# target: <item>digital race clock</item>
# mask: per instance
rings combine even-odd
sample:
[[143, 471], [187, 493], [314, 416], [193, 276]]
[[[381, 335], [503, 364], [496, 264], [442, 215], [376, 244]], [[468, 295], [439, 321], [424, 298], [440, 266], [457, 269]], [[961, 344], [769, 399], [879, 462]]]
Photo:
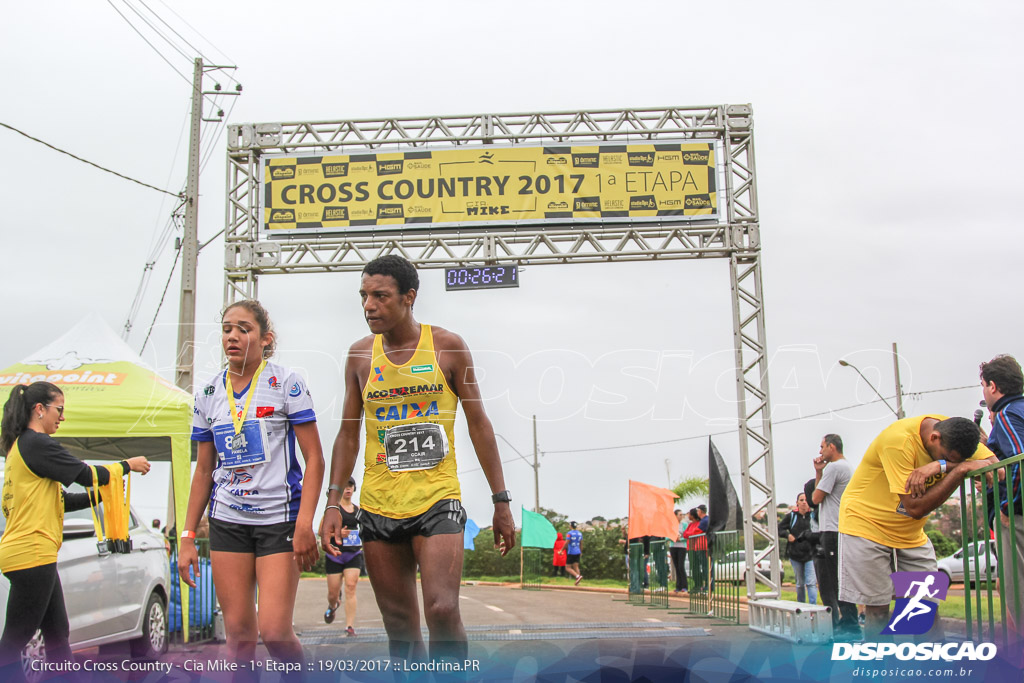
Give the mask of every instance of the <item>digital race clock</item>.
[[492, 265], [490, 266], [481, 266], [450, 268], [445, 268], [446, 290], [461, 290], [499, 288], [518, 287], [518, 265], [508, 265], [500, 266]]

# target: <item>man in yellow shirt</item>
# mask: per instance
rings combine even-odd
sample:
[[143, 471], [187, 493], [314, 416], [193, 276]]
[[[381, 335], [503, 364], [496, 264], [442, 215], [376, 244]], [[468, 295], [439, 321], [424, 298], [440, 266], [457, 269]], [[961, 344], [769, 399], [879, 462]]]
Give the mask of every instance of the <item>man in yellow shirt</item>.
[[926, 415], [897, 421], [882, 431], [869, 447], [847, 486], [840, 505], [839, 520], [840, 544], [839, 548], [840, 600], [866, 605], [866, 632], [869, 637], [879, 634], [887, 623], [893, 591], [892, 571], [937, 571], [934, 549], [923, 530], [927, 516], [944, 502], [969, 472], [995, 462], [994, 454], [981, 444], [979, 428], [966, 418]]

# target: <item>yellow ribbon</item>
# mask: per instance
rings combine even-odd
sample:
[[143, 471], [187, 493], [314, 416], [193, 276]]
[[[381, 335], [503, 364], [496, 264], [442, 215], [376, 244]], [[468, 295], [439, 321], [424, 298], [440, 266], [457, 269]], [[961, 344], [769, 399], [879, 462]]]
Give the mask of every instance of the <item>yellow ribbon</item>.
[[96, 510], [101, 501], [96, 466], [89, 465], [92, 475], [92, 486], [87, 489], [87, 494], [89, 494], [90, 506], [94, 523], [94, 527], [97, 538], [99, 542], [105, 541], [103, 530], [98, 518]]
[[[120, 476], [114, 471], [115, 467], [121, 470], [123, 466], [119, 463], [104, 466], [109, 472], [109, 483], [101, 487], [98, 483], [97, 470], [95, 466], [89, 465], [93, 478], [92, 486], [87, 489], [90, 499], [90, 508], [98, 541], [103, 542], [106, 536], [113, 540], [127, 540], [129, 535], [131, 480], [128, 472], [121, 471]], [[104, 505], [104, 519], [102, 525], [98, 517], [97, 509], [101, 501]], [[122, 479], [128, 475], [127, 490], [122, 490]]]
[[225, 370], [225, 386], [228, 396], [229, 406], [236, 436], [240, 433], [244, 422], [257, 387], [259, 378], [266, 364], [266, 360], [263, 360], [251, 380], [249, 385], [250, 389], [242, 412], [238, 413], [232, 388], [230, 379], [231, 369]]

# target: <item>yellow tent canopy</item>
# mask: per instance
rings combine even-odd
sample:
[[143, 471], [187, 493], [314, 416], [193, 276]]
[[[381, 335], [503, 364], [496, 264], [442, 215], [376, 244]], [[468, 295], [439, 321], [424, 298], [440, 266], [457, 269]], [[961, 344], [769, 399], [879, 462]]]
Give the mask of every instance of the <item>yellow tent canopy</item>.
[[185, 519], [190, 483], [192, 396], [158, 375], [96, 314], [88, 316], [65, 334], [20, 362], [0, 371], [0, 405], [6, 402], [14, 385], [48, 381], [60, 387], [66, 397], [67, 419], [62, 423], [56, 438], [79, 458], [121, 460], [141, 454], [154, 461], [170, 461], [172, 473], [171, 490], [173, 494], [175, 519]]

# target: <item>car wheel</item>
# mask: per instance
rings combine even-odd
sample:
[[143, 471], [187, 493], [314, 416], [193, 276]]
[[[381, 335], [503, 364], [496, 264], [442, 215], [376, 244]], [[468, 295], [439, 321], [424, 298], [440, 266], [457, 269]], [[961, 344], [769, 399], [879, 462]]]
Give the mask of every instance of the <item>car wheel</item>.
[[154, 592], [148, 600], [143, 616], [142, 635], [130, 643], [132, 653], [134, 657], [153, 661], [168, 650], [168, 638], [167, 615], [165, 605], [161, 596]]
[[46, 658], [45, 645], [43, 636], [39, 630], [21, 652], [21, 661], [23, 672], [28, 683], [36, 683], [42, 679], [42, 667], [37, 665], [33, 667], [33, 662], [45, 662]]

